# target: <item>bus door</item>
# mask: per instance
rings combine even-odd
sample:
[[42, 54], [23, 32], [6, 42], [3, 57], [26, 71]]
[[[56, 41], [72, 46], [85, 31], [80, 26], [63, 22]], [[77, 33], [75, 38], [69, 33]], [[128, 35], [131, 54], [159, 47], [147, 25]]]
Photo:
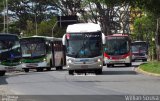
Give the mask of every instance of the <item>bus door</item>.
[[54, 41], [52, 45], [52, 55], [53, 53], [52, 58], [53, 62], [52, 62], [55, 67], [59, 66], [63, 66], [64, 62], [64, 55], [63, 46], [61, 41]]

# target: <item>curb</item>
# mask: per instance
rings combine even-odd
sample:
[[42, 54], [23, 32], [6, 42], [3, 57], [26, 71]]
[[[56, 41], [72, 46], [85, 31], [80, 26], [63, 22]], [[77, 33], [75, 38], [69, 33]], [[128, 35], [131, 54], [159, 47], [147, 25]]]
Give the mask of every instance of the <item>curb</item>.
[[136, 67], [136, 71], [140, 73], [152, 76], [158, 76], [159, 78], [160, 74], [153, 73], [142, 70], [139, 66], [137, 69]]

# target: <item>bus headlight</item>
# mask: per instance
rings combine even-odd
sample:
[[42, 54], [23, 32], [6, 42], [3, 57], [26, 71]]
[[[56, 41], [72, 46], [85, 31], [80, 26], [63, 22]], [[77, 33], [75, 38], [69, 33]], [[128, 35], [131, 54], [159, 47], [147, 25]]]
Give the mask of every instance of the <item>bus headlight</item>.
[[130, 57], [131, 56], [127, 56], [126, 59], [129, 59]]
[[45, 63], [46, 59], [46, 58], [44, 58], [43, 60]]
[[74, 61], [71, 59], [66, 60], [69, 62], [67, 63], [72, 63]]
[[102, 62], [102, 59], [100, 58], [95, 61], [97, 62]]

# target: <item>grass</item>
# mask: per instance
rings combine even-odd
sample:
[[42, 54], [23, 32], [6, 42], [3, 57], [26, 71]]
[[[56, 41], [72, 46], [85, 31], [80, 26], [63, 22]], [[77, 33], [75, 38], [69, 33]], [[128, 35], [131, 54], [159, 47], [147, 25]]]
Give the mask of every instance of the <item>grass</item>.
[[153, 62], [150, 62], [140, 65], [140, 68], [144, 71], [152, 73], [160, 74], [160, 62], [155, 61], [151, 61]]

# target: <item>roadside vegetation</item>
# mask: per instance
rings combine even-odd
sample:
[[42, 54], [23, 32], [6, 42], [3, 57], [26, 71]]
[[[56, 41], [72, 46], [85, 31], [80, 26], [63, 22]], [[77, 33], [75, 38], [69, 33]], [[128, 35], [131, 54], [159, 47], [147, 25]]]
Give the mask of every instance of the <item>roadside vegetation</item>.
[[160, 62], [154, 61], [152, 61], [141, 65], [140, 68], [141, 69], [144, 71], [151, 73], [153, 73], [160, 74]]

